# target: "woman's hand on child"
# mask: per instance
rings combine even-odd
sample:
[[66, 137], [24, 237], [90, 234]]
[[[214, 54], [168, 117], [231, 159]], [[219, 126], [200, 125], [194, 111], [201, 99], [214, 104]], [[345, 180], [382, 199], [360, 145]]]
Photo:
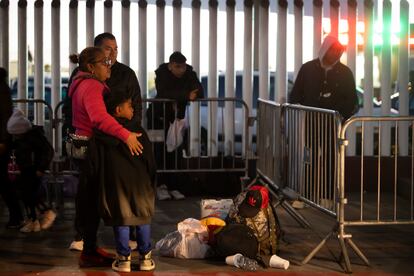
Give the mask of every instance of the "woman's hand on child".
[[142, 154], [143, 147], [141, 143], [138, 141], [138, 137], [142, 136], [142, 133], [137, 133], [131, 132], [126, 142], [127, 145], [132, 155], [138, 155]]

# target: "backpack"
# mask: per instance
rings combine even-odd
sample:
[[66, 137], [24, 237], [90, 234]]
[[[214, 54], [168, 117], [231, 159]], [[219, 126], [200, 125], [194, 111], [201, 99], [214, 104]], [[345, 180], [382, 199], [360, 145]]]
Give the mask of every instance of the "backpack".
[[258, 242], [253, 230], [244, 224], [232, 223], [225, 226], [217, 233], [215, 238], [216, 242], [213, 248], [214, 248], [216, 255], [221, 257], [225, 257], [233, 255], [239, 253], [247, 257], [254, 259], [256, 258], [258, 251]]
[[272, 207], [272, 201], [270, 200], [267, 208], [261, 209], [257, 215], [251, 218], [245, 218], [241, 216], [238, 212], [238, 207], [243, 201], [246, 195], [246, 191], [245, 191], [238, 194], [234, 200], [234, 204], [231, 208], [228, 216], [226, 220], [228, 222], [233, 222], [246, 225], [252, 230], [257, 239], [258, 243], [258, 255], [265, 255], [269, 256], [275, 254], [278, 250], [279, 240], [281, 233], [280, 227], [278, 222], [277, 215], [274, 211]]

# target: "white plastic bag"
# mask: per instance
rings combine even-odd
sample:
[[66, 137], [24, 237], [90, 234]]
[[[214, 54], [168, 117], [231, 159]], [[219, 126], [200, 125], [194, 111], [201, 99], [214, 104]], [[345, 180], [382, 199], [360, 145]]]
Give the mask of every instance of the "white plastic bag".
[[156, 243], [156, 248], [161, 256], [166, 256], [179, 258], [186, 259], [201, 259], [205, 258], [210, 247], [207, 243], [208, 239], [208, 235], [207, 228], [203, 225], [201, 225], [200, 221], [192, 218], [189, 218], [181, 222], [177, 226], [178, 230], [168, 234], [162, 239]]
[[216, 217], [225, 220], [225, 219], [229, 212], [230, 208], [233, 204], [233, 200], [231, 199], [223, 199], [219, 200], [213, 199], [202, 199], [200, 203], [201, 214], [201, 218], [210, 217]]
[[176, 149], [182, 144], [183, 140], [184, 131], [186, 127], [186, 120], [185, 118], [183, 119], [175, 119], [173, 123], [171, 123], [167, 133], [167, 138], [166, 143], [167, 147], [167, 151], [170, 152], [174, 151]]

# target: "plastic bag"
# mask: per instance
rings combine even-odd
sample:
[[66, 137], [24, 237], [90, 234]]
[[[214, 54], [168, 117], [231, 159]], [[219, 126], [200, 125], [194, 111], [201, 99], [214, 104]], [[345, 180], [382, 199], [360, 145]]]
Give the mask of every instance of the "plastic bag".
[[183, 119], [175, 119], [173, 123], [170, 126], [167, 133], [167, 137], [166, 141], [167, 149], [168, 152], [171, 152], [178, 148], [183, 142], [184, 129], [186, 128], [186, 120], [185, 118]]
[[206, 226], [201, 225], [200, 221], [192, 218], [189, 218], [181, 222], [177, 226], [178, 230], [171, 233], [167, 234], [164, 238], [157, 242], [155, 247], [159, 252], [160, 256], [166, 256], [179, 258], [184, 259], [201, 259], [205, 258], [210, 247], [207, 243], [208, 239], [208, 234]]

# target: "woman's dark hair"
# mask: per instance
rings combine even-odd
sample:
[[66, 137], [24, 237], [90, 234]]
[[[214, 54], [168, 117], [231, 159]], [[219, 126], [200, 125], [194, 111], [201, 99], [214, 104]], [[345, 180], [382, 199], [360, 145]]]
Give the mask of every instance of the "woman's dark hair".
[[98, 47], [87, 47], [78, 55], [74, 54], [70, 55], [70, 59], [72, 63], [79, 64], [79, 68], [80, 70], [85, 72], [89, 72], [87, 65], [88, 64], [92, 64], [97, 62], [98, 57], [104, 53], [102, 49]]

